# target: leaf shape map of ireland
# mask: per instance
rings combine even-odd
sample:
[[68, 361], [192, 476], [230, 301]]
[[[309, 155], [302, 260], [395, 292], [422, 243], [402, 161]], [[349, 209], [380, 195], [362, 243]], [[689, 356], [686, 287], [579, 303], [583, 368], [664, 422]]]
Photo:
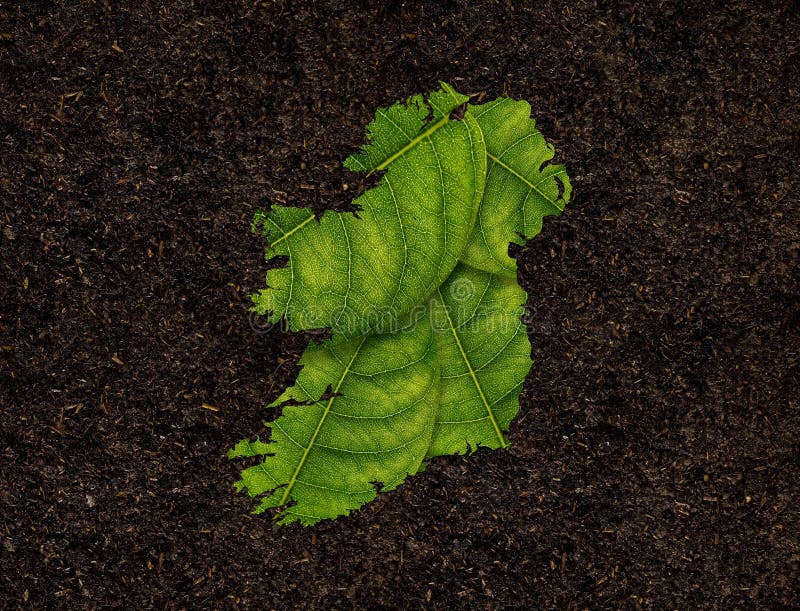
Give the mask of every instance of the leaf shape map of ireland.
[[308, 209], [278, 206], [257, 214], [253, 226], [267, 238], [266, 258], [287, 257], [287, 265], [267, 271], [266, 287], [253, 296], [254, 311], [295, 331], [330, 329], [330, 339], [309, 345], [301, 358], [298, 379], [268, 407], [283, 407], [281, 416], [267, 423], [269, 439], [241, 440], [229, 453], [229, 458], [252, 458], [235, 487], [258, 499], [256, 514], [273, 508], [280, 524], [298, 521], [305, 525], [346, 515], [425, 468], [426, 460], [442, 455], [468, 453], [480, 446], [496, 449], [508, 447], [507, 431], [519, 408], [519, 394], [532, 365], [529, 340], [521, 318], [526, 296], [516, 279], [516, 262], [508, 255], [509, 243], [521, 244], [541, 231], [543, 217], [561, 212], [572, 194], [565, 167], [550, 163], [555, 151], [536, 128], [528, 102], [502, 98], [480, 105], [469, 105], [468, 98], [444, 83], [438, 91], [379, 109], [368, 127], [367, 144], [345, 161], [345, 168], [366, 174], [383, 171], [379, 184], [353, 200], [358, 213], [326, 211], [319, 219]]

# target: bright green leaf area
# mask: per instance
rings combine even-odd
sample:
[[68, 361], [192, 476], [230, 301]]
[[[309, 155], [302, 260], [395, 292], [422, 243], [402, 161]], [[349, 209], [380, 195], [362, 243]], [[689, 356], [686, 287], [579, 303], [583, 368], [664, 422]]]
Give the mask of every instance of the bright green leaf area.
[[346, 168], [365, 173], [384, 172], [378, 185], [354, 200], [358, 213], [325, 212], [319, 220], [308, 209], [279, 207], [257, 214], [254, 225], [269, 240], [265, 258], [288, 257], [287, 265], [267, 272], [266, 287], [254, 296], [254, 310], [275, 322], [284, 318], [291, 330], [331, 329], [331, 339], [309, 345], [299, 362], [302, 368], [295, 382], [269, 407], [282, 407], [282, 415], [269, 423], [269, 441], [242, 440], [229, 453], [230, 457], [257, 457], [260, 462], [243, 470], [237, 488], [260, 500], [255, 512], [276, 508], [279, 523], [301, 522], [306, 525], [348, 514], [421, 470], [431, 457], [509, 446], [506, 433], [519, 408], [519, 394], [532, 364], [528, 337], [521, 319], [526, 295], [517, 282], [515, 261], [507, 255], [510, 242], [521, 243], [540, 232], [543, 217], [562, 211], [572, 190], [564, 166], [549, 163], [555, 152], [536, 129], [528, 102], [503, 98], [462, 111], [467, 98], [445, 84], [425, 98], [419, 95], [379, 111], [368, 127], [368, 143], [345, 161]]
[[391, 326], [446, 279], [464, 249], [475, 222], [486, 175], [486, 154], [482, 133], [473, 116], [461, 121], [449, 121], [449, 113], [468, 99], [446, 86], [429, 97], [430, 111], [421, 96], [415, 96], [405, 104], [379, 110], [369, 129], [369, 144], [345, 162], [347, 168], [368, 172], [388, 170], [378, 186], [365, 192], [353, 202], [359, 209], [358, 214], [327, 211], [318, 222], [307, 209], [279, 208], [255, 218], [270, 242], [266, 257], [289, 256], [288, 266], [267, 272], [267, 287], [254, 297], [256, 312], [269, 315], [273, 322], [285, 317], [291, 330], [331, 327], [337, 335], [356, 338], [377, 328]]

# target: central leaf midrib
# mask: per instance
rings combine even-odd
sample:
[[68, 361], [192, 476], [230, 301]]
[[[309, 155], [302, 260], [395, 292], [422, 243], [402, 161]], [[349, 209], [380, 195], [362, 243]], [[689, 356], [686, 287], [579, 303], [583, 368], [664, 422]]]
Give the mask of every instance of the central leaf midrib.
[[282, 227], [273, 220], [269, 218], [266, 219], [272, 223], [275, 227], [279, 229], [282, 233], [281, 237], [273, 241], [269, 244], [270, 248], [274, 247], [278, 243], [286, 239], [304, 226], [316, 217], [313, 213], [310, 216], [300, 223], [288, 231], [284, 231]]
[[438, 121], [426, 130], [414, 138], [400, 150], [396, 152], [368, 173], [368, 175], [384, 169], [394, 161], [425, 139], [431, 136], [432, 134], [449, 121], [449, 116], [445, 115]]
[[490, 153], [487, 151], [487, 157], [510, 173], [528, 186], [531, 190], [535, 191], [560, 211], [563, 211], [563, 206], [559, 207], [556, 202], [557, 200], [553, 199], [539, 189], [535, 184], [531, 182], [511, 167]]
[[349, 373], [353, 363], [357, 357], [368, 336], [364, 336], [344, 370], [325, 408], [318, 424], [308, 443], [300, 460], [279, 502], [279, 506], [285, 504], [297, 480], [299, 474], [303, 467], [319, 433], [344, 381]]
[[451, 331], [458, 348], [485, 408], [502, 448], [506, 448], [508, 444], [506, 443], [490, 405], [489, 405], [475, 372], [463, 347], [454, 325], [440, 288], [436, 288], [445, 313]]

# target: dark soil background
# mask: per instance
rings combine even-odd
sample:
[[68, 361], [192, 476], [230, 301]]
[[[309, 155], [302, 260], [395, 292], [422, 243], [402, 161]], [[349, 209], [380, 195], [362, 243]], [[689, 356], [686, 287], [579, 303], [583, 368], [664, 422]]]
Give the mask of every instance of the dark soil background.
[[[800, 197], [800, 8], [796, 2], [306, 2], [17, 1], [0, 3], [0, 608], [264, 608], [774, 608], [800, 604]], [[254, 211], [272, 202], [321, 208], [346, 206], [356, 183], [340, 162], [359, 146], [376, 107], [435, 88], [440, 79], [484, 100], [504, 95], [530, 100], [541, 128], [568, 166], [576, 190], [572, 204], [520, 253], [520, 281], [530, 295], [534, 365], [511, 433], [512, 450], [433, 460], [427, 471], [353, 515], [312, 528], [274, 528], [268, 517], [248, 515], [253, 503], [231, 489], [239, 469], [224, 454], [240, 438], [263, 432], [263, 406], [291, 381], [307, 337], [256, 333], [248, 323], [248, 294], [264, 283], [263, 241], [248, 232]]]

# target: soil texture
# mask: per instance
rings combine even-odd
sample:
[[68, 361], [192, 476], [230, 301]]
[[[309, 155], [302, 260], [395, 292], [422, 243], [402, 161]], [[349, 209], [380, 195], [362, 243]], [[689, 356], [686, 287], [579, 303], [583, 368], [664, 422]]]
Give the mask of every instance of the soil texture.
[[[0, 2], [0, 608], [250, 609], [775, 608], [800, 606], [800, 114], [800, 10], [796, 2], [379, 1], [19, 1]], [[225, 453], [237, 440], [263, 432], [264, 406], [292, 381], [308, 336], [254, 331], [248, 317], [248, 295], [264, 283], [263, 241], [248, 232], [255, 211], [272, 203], [344, 209], [357, 183], [340, 163], [359, 146], [376, 107], [435, 88], [441, 79], [482, 101], [503, 95], [530, 100], [539, 126], [569, 170], [576, 191], [568, 209], [516, 254], [534, 318], [529, 327], [534, 361], [510, 435], [511, 450], [437, 459], [421, 474], [351, 516], [311, 527], [275, 528], [268, 517], [250, 515], [252, 501], [232, 489], [240, 468]]]

